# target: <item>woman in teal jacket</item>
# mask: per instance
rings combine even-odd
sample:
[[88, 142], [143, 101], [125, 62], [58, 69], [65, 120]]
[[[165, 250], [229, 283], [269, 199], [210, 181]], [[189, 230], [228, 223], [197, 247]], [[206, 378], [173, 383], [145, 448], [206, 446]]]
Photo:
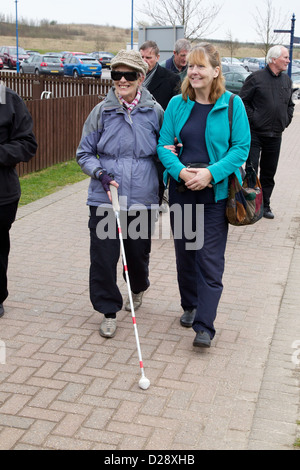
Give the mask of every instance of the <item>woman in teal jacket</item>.
[[[225, 91], [220, 59], [218, 51], [211, 44], [199, 44], [192, 49], [189, 55], [187, 76], [182, 85], [182, 94], [172, 98], [166, 110], [158, 144], [158, 156], [166, 169], [165, 181], [169, 180], [169, 193], [170, 215], [175, 247], [178, 279], [182, 307], [184, 312], [180, 320], [182, 326], [192, 327], [196, 333], [193, 346], [209, 347], [215, 334], [214, 323], [221, 294], [223, 289], [222, 278], [224, 270], [224, 255], [227, 241], [228, 225], [225, 213], [228, 190], [228, 176], [235, 172], [240, 180], [239, 167], [247, 160], [250, 146], [250, 132], [248, 120], [242, 100], [238, 96], [234, 97], [231, 144], [228, 114], [229, 92]], [[175, 138], [178, 142], [177, 149], [172, 145]]]

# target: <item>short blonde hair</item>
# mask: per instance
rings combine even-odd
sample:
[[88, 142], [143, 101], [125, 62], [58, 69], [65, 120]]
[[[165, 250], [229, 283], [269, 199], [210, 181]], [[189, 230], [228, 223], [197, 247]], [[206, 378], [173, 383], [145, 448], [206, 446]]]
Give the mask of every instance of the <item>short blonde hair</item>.
[[[219, 67], [219, 73], [217, 77], [213, 81], [209, 98], [212, 103], [216, 103], [217, 100], [224, 94], [225, 90], [225, 81], [224, 77], [222, 73], [221, 61], [219, 53], [216, 48], [212, 44], [206, 43], [200, 43], [192, 48], [188, 56], [188, 64], [190, 63], [198, 65], [209, 64], [214, 68]], [[191, 85], [188, 77], [186, 76], [182, 84], [182, 96], [186, 102], [188, 97], [194, 101], [196, 97], [195, 92]]]

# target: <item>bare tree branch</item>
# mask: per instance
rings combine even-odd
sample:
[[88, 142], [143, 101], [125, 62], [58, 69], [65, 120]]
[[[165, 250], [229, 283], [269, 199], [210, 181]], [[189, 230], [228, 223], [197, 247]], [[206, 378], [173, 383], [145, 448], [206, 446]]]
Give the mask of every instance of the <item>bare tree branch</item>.
[[256, 8], [256, 13], [257, 14], [253, 15], [256, 25], [255, 30], [262, 45], [262, 50], [266, 58], [266, 56], [268, 51], [272, 45], [280, 43], [281, 44], [286, 41], [286, 37], [278, 33], [274, 33], [274, 29], [283, 29], [286, 24], [288, 20], [288, 16], [283, 17], [280, 9], [277, 13], [275, 9], [272, 5], [272, 0], [264, 0], [265, 8], [261, 6]]
[[185, 39], [198, 39], [213, 32], [216, 28], [212, 29], [212, 24], [222, 7], [215, 4], [210, 4], [209, 6], [205, 6], [203, 0], [157, 0], [154, 2], [151, 0], [145, 0], [143, 8], [138, 10], [142, 13], [150, 18], [154, 24], [161, 26], [169, 25], [173, 26], [180, 25], [184, 26]]

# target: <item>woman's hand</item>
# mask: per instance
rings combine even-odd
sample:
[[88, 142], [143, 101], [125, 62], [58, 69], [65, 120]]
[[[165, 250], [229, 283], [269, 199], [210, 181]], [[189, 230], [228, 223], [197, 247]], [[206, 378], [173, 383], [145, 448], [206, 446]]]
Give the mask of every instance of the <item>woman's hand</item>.
[[187, 188], [193, 191], [201, 190], [207, 187], [212, 187], [211, 182], [212, 178], [212, 174], [210, 172], [208, 168], [185, 168], [180, 172], [179, 177], [184, 180]]
[[163, 147], [171, 151], [174, 155], [178, 156], [180, 151], [180, 148], [183, 147], [183, 144], [178, 142], [177, 138], [175, 136], [174, 140], [174, 144], [172, 145], [167, 145]]
[[[109, 182], [109, 185], [112, 185], [116, 187], [117, 189], [119, 186], [119, 184], [114, 180], [113, 180]], [[107, 194], [109, 198], [110, 202], [112, 202], [112, 200], [111, 191], [109, 190], [108, 189]]]

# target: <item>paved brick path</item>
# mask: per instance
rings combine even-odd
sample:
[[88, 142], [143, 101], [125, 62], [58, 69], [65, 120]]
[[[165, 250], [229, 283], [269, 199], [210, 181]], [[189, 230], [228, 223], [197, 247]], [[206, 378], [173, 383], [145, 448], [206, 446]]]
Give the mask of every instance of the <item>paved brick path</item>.
[[[152, 385], [146, 392], [138, 388], [140, 373], [131, 318], [125, 311], [120, 312], [116, 337], [111, 340], [102, 339], [98, 333], [100, 317], [91, 307], [88, 294], [89, 238], [85, 201], [88, 181], [84, 181], [20, 209], [12, 231], [12, 246], [9, 269], [10, 295], [5, 304], [6, 314], [0, 321], [0, 345], [6, 349], [6, 364], [0, 364], [0, 449], [100, 449], [113, 450], [290, 449], [299, 433], [297, 422], [300, 418], [298, 353], [300, 341], [300, 131], [300, 106], [296, 106], [295, 120], [285, 134], [272, 205], [276, 218], [272, 221], [264, 219], [253, 227], [230, 228], [223, 294], [216, 323], [217, 335], [210, 350], [200, 351], [191, 346], [195, 334], [179, 325], [180, 312], [172, 240], [157, 237], [153, 241], [151, 264], [151, 287], [145, 295], [143, 306], [136, 314], [146, 374]], [[127, 293], [120, 271], [119, 279], [122, 292]]]

